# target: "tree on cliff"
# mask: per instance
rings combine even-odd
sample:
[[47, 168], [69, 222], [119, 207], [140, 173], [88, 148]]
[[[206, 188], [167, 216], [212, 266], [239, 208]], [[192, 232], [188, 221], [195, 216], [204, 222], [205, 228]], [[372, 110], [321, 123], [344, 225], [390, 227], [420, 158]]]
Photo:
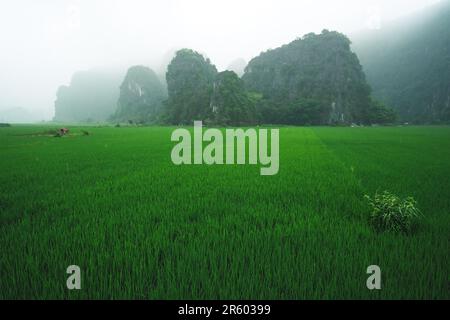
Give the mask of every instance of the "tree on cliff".
[[235, 72], [231, 71], [225, 71], [217, 74], [213, 87], [213, 92], [211, 98], [211, 105], [213, 110], [213, 114], [210, 120], [213, 124], [234, 125], [241, 125], [252, 124], [256, 122], [255, 101], [252, 96], [245, 89], [243, 81], [239, 78]]

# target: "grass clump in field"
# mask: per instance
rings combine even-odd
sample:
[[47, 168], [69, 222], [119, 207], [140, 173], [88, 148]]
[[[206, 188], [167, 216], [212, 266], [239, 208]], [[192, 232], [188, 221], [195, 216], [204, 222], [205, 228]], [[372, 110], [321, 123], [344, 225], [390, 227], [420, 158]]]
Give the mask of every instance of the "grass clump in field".
[[416, 200], [412, 197], [408, 197], [403, 199], [385, 190], [382, 194], [377, 193], [373, 198], [367, 195], [365, 197], [372, 209], [372, 212], [370, 216], [370, 222], [377, 231], [390, 231], [400, 233], [411, 233], [416, 226], [421, 213], [417, 206]]

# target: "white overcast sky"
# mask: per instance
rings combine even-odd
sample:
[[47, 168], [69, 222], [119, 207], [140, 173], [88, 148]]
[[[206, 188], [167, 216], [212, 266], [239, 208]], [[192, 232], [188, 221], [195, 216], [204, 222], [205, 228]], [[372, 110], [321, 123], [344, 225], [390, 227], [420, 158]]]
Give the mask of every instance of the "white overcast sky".
[[169, 51], [183, 47], [189, 47], [207, 55], [220, 70], [226, 68], [229, 63], [237, 58], [243, 58], [247, 61], [262, 51], [279, 46], [309, 32], [319, 32], [325, 28], [350, 33], [369, 28], [382, 28], [384, 23], [422, 8], [439, 0], [225, 0], [8, 0], [0, 0], [0, 117], [2, 111], [14, 107], [21, 107], [31, 111], [40, 119], [49, 119], [53, 118], [55, 94], [58, 86], [69, 83], [72, 73], [98, 66], [129, 66], [133, 64], [143, 64], [155, 68], [161, 64], [161, 60]]

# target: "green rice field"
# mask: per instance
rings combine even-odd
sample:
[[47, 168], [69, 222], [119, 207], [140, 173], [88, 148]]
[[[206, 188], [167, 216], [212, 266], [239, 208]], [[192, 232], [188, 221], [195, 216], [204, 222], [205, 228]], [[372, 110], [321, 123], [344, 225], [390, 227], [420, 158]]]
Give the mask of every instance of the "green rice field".
[[[174, 143], [170, 141], [173, 127], [70, 127], [71, 135], [58, 139], [45, 132], [58, 126], [18, 125], [0, 130], [0, 299], [375, 299], [449, 299], [450, 187], [450, 126], [341, 128], [323, 127], [280, 127], [280, 170], [276, 176], [260, 176], [260, 165], [174, 166], [170, 157]], [[412, 234], [377, 233], [368, 222], [370, 209], [364, 197], [386, 189], [402, 197], [413, 196], [424, 216], [417, 231]], [[382, 290], [369, 291], [366, 286], [366, 268], [376, 264], [382, 269]], [[66, 267], [73, 264], [81, 267], [82, 290], [68, 290]]]

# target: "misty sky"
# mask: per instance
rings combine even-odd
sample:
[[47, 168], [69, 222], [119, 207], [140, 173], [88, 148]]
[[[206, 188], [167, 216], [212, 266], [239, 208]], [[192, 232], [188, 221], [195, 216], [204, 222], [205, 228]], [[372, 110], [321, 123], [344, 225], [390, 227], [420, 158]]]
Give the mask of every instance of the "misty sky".
[[384, 23], [439, 1], [435, 0], [277, 0], [145, 0], [1, 0], [0, 5], [0, 121], [3, 110], [21, 106], [33, 113], [33, 119], [39, 120], [44, 119], [49, 120], [53, 117], [55, 94], [59, 85], [68, 84], [74, 72], [95, 67], [113, 67], [123, 68], [136, 64], [143, 64], [158, 69], [170, 51], [184, 47], [192, 48], [208, 56], [221, 71], [237, 58], [244, 58], [247, 62], [262, 51], [277, 47], [309, 32], [319, 32], [325, 28], [350, 34], [368, 28], [382, 28]]

